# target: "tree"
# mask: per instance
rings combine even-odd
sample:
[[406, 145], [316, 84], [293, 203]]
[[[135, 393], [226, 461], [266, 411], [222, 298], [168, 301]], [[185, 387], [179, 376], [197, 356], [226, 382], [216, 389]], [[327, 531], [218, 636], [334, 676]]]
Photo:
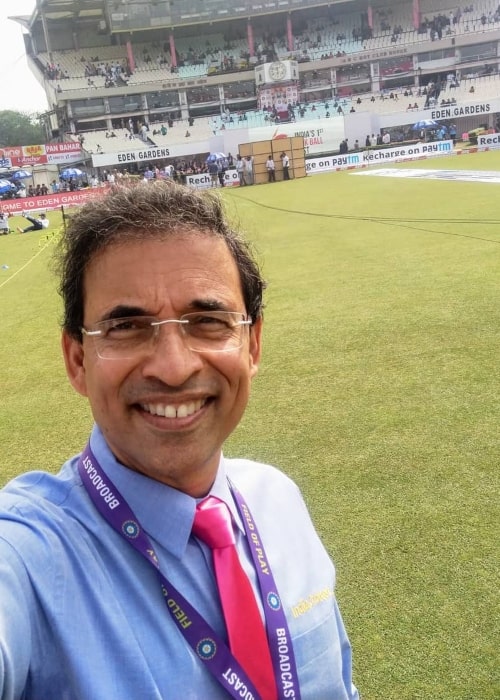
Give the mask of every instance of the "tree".
[[37, 114], [8, 110], [0, 111], [0, 147], [11, 146], [24, 146], [45, 143], [45, 135], [38, 118]]

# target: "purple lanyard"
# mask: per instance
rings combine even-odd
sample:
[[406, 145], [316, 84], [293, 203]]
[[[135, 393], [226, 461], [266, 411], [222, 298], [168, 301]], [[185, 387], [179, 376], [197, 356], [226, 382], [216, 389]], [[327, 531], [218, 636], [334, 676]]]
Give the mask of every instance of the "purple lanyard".
[[[166, 578], [160, 571], [158, 559], [151, 542], [126, 501], [103, 471], [88, 444], [78, 460], [78, 470], [84, 486], [97, 509], [107, 522], [145, 558], [157, 571], [166, 605], [172, 619], [199, 659], [205, 663], [207, 668], [233, 698], [253, 700], [267, 700], [260, 697], [254, 685], [225, 643], [198, 612]], [[278, 691], [279, 700], [291, 699], [300, 700], [300, 692], [296, 664], [288, 626], [281, 602], [259, 534], [248, 507], [239, 491], [229, 483], [243, 522], [262, 597], [269, 644]]]

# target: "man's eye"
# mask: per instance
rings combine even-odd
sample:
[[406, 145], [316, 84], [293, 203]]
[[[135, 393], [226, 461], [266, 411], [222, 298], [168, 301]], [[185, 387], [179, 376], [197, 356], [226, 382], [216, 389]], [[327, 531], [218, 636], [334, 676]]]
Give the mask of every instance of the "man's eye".
[[213, 328], [226, 328], [231, 326], [228, 320], [222, 318], [209, 315], [204, 315], [200, 314], [189, 319], [189, 323], [194, 326], [209, 326]]
[[128, 322], [120, 322], [111, 324], [108, 328], [108, 330], [113, 331], [125, 330], [130, 328], [133, 327], [131, 323], [127, 321]]
[[108, 328], [109, 331], [114, 331], [129, 330], [137, 327], [136, 321], [126, 320], [117, 321], [112, 323]]
[[112, 335], [129, 334], [142, 331], [150, 326], [150, 322], [144, 319], [135, 319], [131, 318], [129, 319], [118, 319], [109, 321], [105, 328], [105, 332], [108, 336]]

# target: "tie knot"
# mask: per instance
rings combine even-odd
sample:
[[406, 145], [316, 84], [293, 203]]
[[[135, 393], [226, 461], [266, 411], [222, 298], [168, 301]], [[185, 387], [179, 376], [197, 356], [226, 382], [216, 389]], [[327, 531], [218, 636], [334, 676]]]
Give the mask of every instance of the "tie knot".
[[231, 514], [226, 504], [212, 495], [197, 504], [193, 526], [193, 534], [200, 539], [212, 549], [228, 547], [234, 545], [235, 541], [232, 524]]

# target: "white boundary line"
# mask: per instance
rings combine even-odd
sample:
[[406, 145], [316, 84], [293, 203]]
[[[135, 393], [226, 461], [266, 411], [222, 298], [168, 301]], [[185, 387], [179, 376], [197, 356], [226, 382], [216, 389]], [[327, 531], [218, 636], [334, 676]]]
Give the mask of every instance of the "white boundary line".
[[51, 242], [50, 239], [39, 251], [20, 268], [9, 277], [0, 284], [0, 290], [4, 286], [9, 282], [29, 265], [46, 249]]

